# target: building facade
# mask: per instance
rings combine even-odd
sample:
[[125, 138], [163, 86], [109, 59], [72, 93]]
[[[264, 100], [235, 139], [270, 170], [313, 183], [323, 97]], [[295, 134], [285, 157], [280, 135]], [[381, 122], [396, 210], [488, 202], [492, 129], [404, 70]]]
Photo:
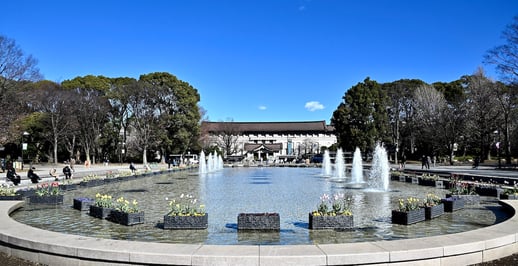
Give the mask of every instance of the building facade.
[[298, 158], [306, 158], [315, 154], [319, 154], [324, 147], [329, 147], [336, 143], [337, 139], [335, 135], [334, 127], [326, 125], [325, 121], [305, 121], [303, 122], [202, 122], [202, 142], [205, 147], [217, 146], [226, 155], [226, 159], [235, 158], [239, 160], [249, 160], [275, 162], [282, 162], [291, 161]]

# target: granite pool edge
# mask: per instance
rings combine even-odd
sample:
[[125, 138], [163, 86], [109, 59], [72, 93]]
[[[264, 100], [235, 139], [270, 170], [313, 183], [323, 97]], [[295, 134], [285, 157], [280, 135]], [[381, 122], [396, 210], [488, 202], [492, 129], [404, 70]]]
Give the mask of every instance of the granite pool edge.
[[499, 203], [511, 211], [511, 217], [504, 222], [487, 227], [460, 233], [413, 239], [337, 244], [300, 245], [220, 245], [156, 243], [105, 239], [73, 235], [43, 230], [20, 223], [11, 218], [9, 214], [24, 205], [24, 201], [0, 201], [0, 251], [16, 257], [47, 265], [101, 265], [105, 264], [158, 265], [312, 265], [399, 264], [465, 265], [489, 261], [508, 256], [518, 252], [517, 238], [518, 234], [518, 217], [516, 213], [518, 201], [503, 200]]

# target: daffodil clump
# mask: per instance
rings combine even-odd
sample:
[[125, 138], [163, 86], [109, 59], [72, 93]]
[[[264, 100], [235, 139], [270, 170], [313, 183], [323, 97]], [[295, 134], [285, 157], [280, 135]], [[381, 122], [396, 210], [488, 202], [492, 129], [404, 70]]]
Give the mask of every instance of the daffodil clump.
[[87, 182], [92, 180], [96, 180], [101, 179], [101, 177], [95, 174], [91, 174], [89, 175], [88, 175], [84, 177], [83, 177], [82, 181]]
[[169, 216], [205, 216], [205, 205], [201, 204], [197, 204], [197, 199], [190, 195], [181, 194], [180, 198], [178, 200], [174, 199], [169, 202], [170, 211]]
[[116, 201], [115, 208], [116, 210], [127, 213], [135, 213], [139, 212], [138, 203], [134, 198], [131, 202], [123, 197], [119, 197]]
[[421, 204], [419, 199], [412, 197], [410, 197], [405, 200], [406, 199], [399, 199], [398, 210], [402, 212], [406, 212], [419, 209]]
[[97, 193], [95, 197], [95, 202], [94, 206], [105, 208], [112, 208], [114, 207], [114, 203], [111, 195], [109, 195]]
[[11, 188], [7, 186], [3, 187], [5, 186], [0, 186], [0, 196], [15, 196], [16, 194], [16, 190], [13, 188]]
[[438, 196], [432, 193], [428, 193], [424, 201], [424, 204], [422, 204], [426, 207], [432, 207], [437, 205], [441, 203], [441, 198]]
[[321, 216], [328, 215], [330, 216], [345, 215], [349, 216], [353, 214], [350, 208], [350, 198], [346, 198], [344, 194], [334, 194], [331, 198], [331, 196], [327, 194], [323, 194], [320, 198], [320, 203], [318, 206], [317, 210], [311, 213], [315, 216]]

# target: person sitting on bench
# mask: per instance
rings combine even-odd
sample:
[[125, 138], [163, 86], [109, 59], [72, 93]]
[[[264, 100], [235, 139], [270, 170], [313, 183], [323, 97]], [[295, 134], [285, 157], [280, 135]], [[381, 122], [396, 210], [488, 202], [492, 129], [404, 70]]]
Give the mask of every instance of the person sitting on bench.
[[21, 179], [20, 175], [16, 174], [15, 168], [11, 167], [7, 170], [7, 174], [6, 177], [9, 181], [13, 182], [14, 185], [18, 186], [20, 184], [21, 180]]
[[55, 178], [55, 181], [58, 181], [58, 176], [57, 172], [55, 168], [54, 168], [49, 171], [49, 175]]
[[34, 172], [35, 168], [33, 167], [28, 171], [27, 175], [29, 179], [30, 179], [32, 183], [38, 183], [41, 178], [35, 173]]
[[69, 165], [65, 165], [65, 167], [63, 169], [63, 173], [65, 177], [65, 179], [72, 179], [72, 171]]

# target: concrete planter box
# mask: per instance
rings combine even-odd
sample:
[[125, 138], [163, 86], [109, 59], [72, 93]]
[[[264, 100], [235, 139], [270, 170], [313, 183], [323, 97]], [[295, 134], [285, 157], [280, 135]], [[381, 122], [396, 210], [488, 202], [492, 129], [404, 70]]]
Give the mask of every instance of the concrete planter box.
[[429, 207], [425, 207], [425, 218], [426, 220], [430, 220], [434, 218], [438, 217], [444, 214], [444, 204], [442, 203], [437, 205]]
[[423, 208], [419, 208], [419, 209], [406, 212], [399, 211], [395, 210], [392, 210], [392, 223], [395, 224], [408, 225], [423, 221], [425, 221], [425, 209]]
[[63, 195], [58, 195], [42, 196], [35, 195], [28, 197], [30, 205], [31, 204], [39, 204], [56, 205], [63, 204]]
[[171, 229], [175, 230], [182, 229], [206, 229], [208, 226], [208, 214], [206, 213], [202, 216], [171, 216], [168, 214], [164, 216], [164, 222], [163, 229]]
[[497, 197], [497, 199], [502, 192], [503, 194], [503, 190], [502, 188], [492, 187], [475, 187], [475, 191], [478, 195], [485, 196]]
[[92, 205], [90, 205], [89, 214], [91, 216], [102, 219], [107, 219], [111, 213], [111, 211], [114, 209], [110, 208], [105, 208]]
[[311, 213], [309, 213], [309, 229], [348, 229], [353, 228], [353, 215], [343, 215], [331, 216], [327, 215], [319, 216], [315, 216]]
[[278, 213], [240, 213], [237, 218], [238, 222], [238, 230], [269, 230], [280, 231], [280, 217]]
[[80, 184], [81, 186], [88, 187], [94, 187], [104, 185], [104, 180], [102, 179], [96, 179], [92, 180], [86, 181], [81, 181]]
[[464, 208], [465, 202], [465, 200], [460, 198], [453, 198], [449, 197], [451, 198], [441, 199], [441, 200], [444, 205], [444, 211], [447, 212], [453, 212], [461, 209]]
[[80, 211], [86, 211], [90, 210], [90, 206], [94, 204], [95, 203], [94, 199], [90, 198], [74, 198], [73, 201], [73, 208]]
[[514, 200], [518, 199], [518, 195], [516, 194], [500, 194], [500, 199], [505, 200]]
[[77, 190], [78, 188], [78, 184], [61, 184], [63, 185], [59, 185], [60, 190], [66, 191]]
[[479, 204], [480, 200], [480, 196], [478, 195], [456, 195], [448, 194], [447, 193], [446, 198], [450, 198], [450, 197], [458, 199], [463, 199], [465, 202], [465, 204], [472, 205]]
[[436, 185], [436, 181], [435, 179], [431, 179], [419, 178], [418, 183], [420, 184], [418, 185], [424, 186], [428, 186], [435, 187]]
[[144, 223], [144, 212], [131, 213], [123, 212], [116, 210], [112, 210], [110, 214], [108, 219], [113, 222], [123, 225], [129, 226]]
[[21, 195], [15, 195], [11, 196], [0, 196], [0, 200], [23, 200], [23, 196]]

